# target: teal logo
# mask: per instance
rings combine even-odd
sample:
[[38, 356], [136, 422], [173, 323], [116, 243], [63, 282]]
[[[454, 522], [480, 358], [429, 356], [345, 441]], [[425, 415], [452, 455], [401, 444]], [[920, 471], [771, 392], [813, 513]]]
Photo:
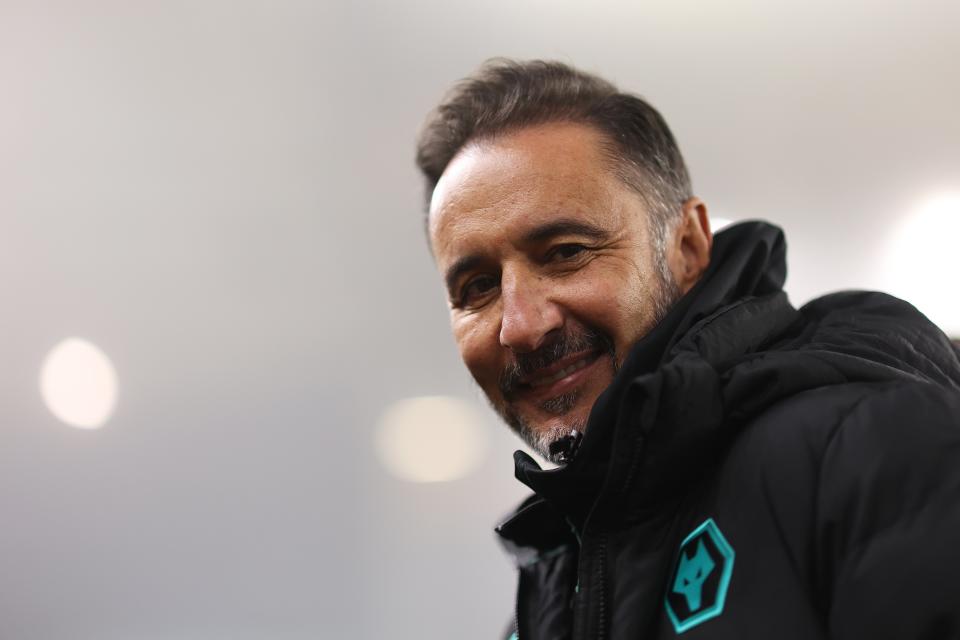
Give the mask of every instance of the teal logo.
[[715, 564], [706, 550], [701, 539], [697, 545], [697, 552], [693, 557], [689, 557], [682, 550], [672, 592], [684, 595], [690, 611], [696, 611], [701, 608], [703, 584], [715, 568]]
[[666, 611], [677, 633], [682, 633], [693, 627], [722, 613], [733, 569], [735, 553], [712, 518], [705, 521], [686, 537], [681, 545], [674, 570], [667, 584]]

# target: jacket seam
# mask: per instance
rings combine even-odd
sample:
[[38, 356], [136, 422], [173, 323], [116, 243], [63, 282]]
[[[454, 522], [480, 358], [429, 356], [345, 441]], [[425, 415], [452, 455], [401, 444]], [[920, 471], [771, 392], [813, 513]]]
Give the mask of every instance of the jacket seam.
[[[836, 422], [819, 456], [819, 467], [817, 474], [812, 520], [814, 547], [814, 563], [816, 574], [817, 591], [822, 599], [814, 599], [818, 609], [824, 605], [822, 612], [824, 626], [829, 616], [829, 604], [832, 600], [833, 580], [827, 580], [827, 576], [820, 575], [822, 564], [821, 559], [823, 550], [818, 534], [822, 527], [820, 522], [821, 506], [823, 490], [823, 475], [825, 470], [827, 458], [844, 426], [856, 410], [873, 396], [873, 389], [864, 389], [861, 396], [846, 409]], [[890, 382], [885, 382], [882, 386], [887, 386]]]

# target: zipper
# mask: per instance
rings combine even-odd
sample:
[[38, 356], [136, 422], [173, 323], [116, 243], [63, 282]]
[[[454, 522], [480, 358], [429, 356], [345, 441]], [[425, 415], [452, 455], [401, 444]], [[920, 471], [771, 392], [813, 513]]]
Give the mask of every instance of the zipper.
[[514, 609], [514, 630], [513, 634], [507, 640], [519, 640], [520, 636], [520, 612], [521, 600], [524, 596], [526, 584], [523, 570], [521, 568], [518, 572], [518, 584], [515, 608]]
[[514, 622], [515, 622], [513, 634], [507, 640], [519, 640], [519, 613], [520, 599], [519, 588], [518, 590], [518, 594], [514, 612]]
[[601, 640], [606, 637], [606, 625], [607, 611], [606, 594], [607, 590], [606, 585], [607, 563], [607, 537], [605, 533], [599, 540], [598, 549], [599, 576], [600, 578], [598, 586], [599, 591], [598, 614], [597, 639]]
[[[607, 592], [607, 582], [608, 562], [607, 553], [608, 537], [606, 533], [597, 535], [596, 550], [596, 558], [597, 570], [593, 575], [597, 576], [595, 584], [587, 583], [587, 590], [586, 597], [591, 599], [593, 591], [597, 592], [595, 624], [594, 628], [595, 632], [590, 635], [591, 640], [602, 640], [607, 637], [607, 619], [608, 615]], [[581, 585], [580, 572], [578, 571], [574, 598], [581, 596]], [[573, 627], [582, 631], [591, 629], [590, 621], [586, 620]], [[578, 543], [580, 539], [578, 534]]]

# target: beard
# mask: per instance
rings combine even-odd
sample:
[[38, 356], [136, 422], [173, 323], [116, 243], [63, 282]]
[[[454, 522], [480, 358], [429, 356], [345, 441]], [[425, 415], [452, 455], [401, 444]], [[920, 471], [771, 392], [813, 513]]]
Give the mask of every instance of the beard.
[[[530, 373], [549, 366], [573, 354], [586, 352], [601, 353], [610, 356], [612, 375], [616, 374], [618, 367], [613, 341], [608, 334], [594, 329], [587, 329], [578, 333], [563, 333], [549, 344], [533, 352], [515, 354], [515, 361], [507, 367], [500, 377], [499, 390], [505, 401], [502, 407], [493, 406], [504, 420], [527, 445], [545, 459], [555, 463], [561, 463], [556, 453], [551, 451], [551, 445], [575, 432], [583, 433], [587, 419], [570, 417], [562, 422], [549, 428], [538, 428], [513, 408], [512, 402], [524, 377]], [[550, 416], [565, 416], [576, 406], [580, 396], [579, 389], [544, 400], [538, 407]]]
[[[579, 332], [565, 332], [548, 344], [531, 353], [516, 353], [513, 362], [504, 369], [499, 380], [499, 388], [502, 405], [487, 397], [493, 408], [510, 427], [529, 447], [543, 458], [558, 465], [569, 461], [569, 456], [554, 444], [586, 430], [587, 417], [571, 417], [548, 428], [538, 427], [515, 410], [512, 402], [525, 376], [574, 354], [587, 351], [609, 355], [611, 364], [611, 375], [615, 377], [620, 365], [611, 336], [605, 332], [589, 327]], [[659, 260], [657, 293], [652, 301], [652, 317], [650, 329], [657, 325], [669, 311], [682, 294], [679, 287], [669, 271], [665, 260]], [[579, 389], [548, 399], [539, 404], [539, 409], [552, 416], [565, 416], [576, 406], [580, 396]]]

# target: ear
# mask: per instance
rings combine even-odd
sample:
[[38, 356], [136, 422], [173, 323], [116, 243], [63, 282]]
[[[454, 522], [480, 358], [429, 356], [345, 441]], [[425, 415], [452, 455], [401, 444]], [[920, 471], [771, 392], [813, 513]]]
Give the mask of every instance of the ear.
[[680, 290], [683, 294], [690, 290], [699, 279], [709, 264], [713, 238], [710, 227], [706, 204], [700, 198], [692, 197], [683, 203], [681, 219], [675, 228], [668, 254], [668, 263]]

